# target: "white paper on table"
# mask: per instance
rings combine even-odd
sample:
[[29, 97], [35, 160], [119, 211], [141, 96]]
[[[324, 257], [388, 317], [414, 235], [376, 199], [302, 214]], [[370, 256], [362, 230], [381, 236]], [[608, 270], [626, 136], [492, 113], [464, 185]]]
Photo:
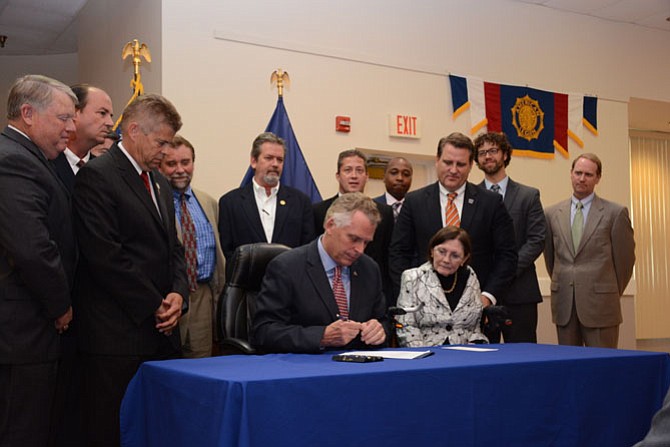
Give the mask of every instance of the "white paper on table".
[[386, 350], [384, 351], [355, 351], [343, 353], [344, 355], [365, 356], [370, 356], [381, 357], [387, 359], [402, 359], [406, 360], [413, 359], [417, 359], [429, 356], [433, 353], [429, 350], [425, 351], [402, 351]]
[[476, 352], [487, 352], [498, 351], [498, 349], [496, 348], [481, 348], [477, 347], [461, 346], [448, 346], [446, 347], [442, 347], [442, 349], [453, 350], [467, 351]]

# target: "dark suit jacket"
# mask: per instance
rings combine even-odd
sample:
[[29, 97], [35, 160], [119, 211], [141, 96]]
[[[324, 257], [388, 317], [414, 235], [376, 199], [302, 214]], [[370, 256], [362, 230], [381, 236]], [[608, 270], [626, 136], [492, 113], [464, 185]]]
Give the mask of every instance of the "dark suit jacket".
[[[506, 290], [516, 271], [518, 255], [516, 249], [513, 222], [503, 203], [502, 198], [499, 194], [483, 190], [471, 183], [467, 183], [465, 193], [460, 226], [469, 233], [472, 243], [472, 258], [470, 264], [475, 271], [481, 285], [481, 290], [493, 294], [501, 305]], [[418, 261], [419, 265], [427, 260], [428, 244], [431, 238], [442, 226], [442, 212], [440, 203], [438, 182], [407, 194], [396, 223], [390, 250], [390, 268], [394, 285], [399, 288], [400, 276], [404, 270], [417, 266], [412, 264]], [[415, 251], [419, 259], [413, 261]]]
[[[518, 183], [509, 178], [504, 200], [504, 204], [513, 220], [515, 233], [516, 247], [518, 255], [518, 263], [514, 278], [503, 298], [505, 304], [519, 304], [538, 303], [542, 301], [542, 297], [538, 282], [535, 265], [535, 261], [543, 251], [546, 232], [546, 221], [540, 198], [539, 190]], [[485, 183], [481, 182], [478, 186], [485, 190]]]
[[[381, 272], [387, 304], [389, 306], [395, 306], [397, 299], [397, 295], [393, 293], [388, 261], [389, 257], [388, 251], [392, 236], [394, 223], [393, 215], [393, 211], [391, 207], [382, 203], [376, 202], [377, 206], [382, 218], [374, 233], [373, 240], [366, 246], [365, 253], [378, 263]], [[324, 230], [323, 226], [327, 210], [338, 197], [337, 195], [326, 200], [313, 205], [315, 229], [317, 236], [323, 234]]]
[[219, 220], [218, 227], [222, 249], [228, 263], [228, 268], [232, 267], [231, 259], [235, 249], [241, 245], [259, 242], [269, 242], [283, 244], [293, 248], [303, 245], [313, 240], [315, 236], [313, 224], [312, 206], [309, 198], [303, 193], [296, 189], [284, 185], [280, 185], [277, 195], [276, 215], [272, 241], [267, 241], [262, 225], [255, 200], [253, 185], [250, 183], [246, 186], [230, 191], [219, 199]]
[[40, 149], [28, 139], [7, 126], [0, 136], [0, 363], [11, 364], [53, 361], [60, 356], [60, 338], [54, 326], [54, 320], [64, 314], [71, 304], [70, 297], [76, 262], [76, 248], [70, 213], [70, 202], [67, 190]]
[[[75, 174], [72, 169], [65, 155], [65, 153], [61, 153], [57, 158], [51, 161], [53, 165], [56, 172], [61, 180], [65, 185], [70, 193], [72, 192], [74, 186], [75, 178]], [[90, 155], [89, 161], [95, 157], [92, 153]]]
[[[309, 244], [281, 254], [271, 261], [267, 268], [256, 304], [256, 310], [253, 322], [252, 342], [263, 350], [269, 352], [319, 352], [321, 340], [326, 326], [337, 320], [338, 309], [331, 287], [318, 252], [317, 240]], [[375, 318], [383, 323], [386, 309], [379, 270], [375, 262], [364, 254], [351, 267], [351, 289], [349, 318], [354, 321], [364, 322]], [[338, 349], [358, 349], [368, 347], [357, 337], [348, 346]]]
[[170, 292], [180, 293], [185, 301], [189, 298], [183, 248], [177, 239], [172, 191], [166, 179], [156, 171], [151, 172], [160, 210], [159, 214], [140, 177], [128, 159], [115, 144], [106, 154], [91, 161], [81, 168], [76, 177], [73, 199], [74, 221], [81, 254], [81, 259], [75, 296], [75, 313], [80, 321], [80, 347], [84, 352], [102, 355], [169, 355], [178, 351], [180, 344], [179, 330], [174, 330], [169, 338], [156, 330], [154, 314], [163, 299]]
[[379, 196], [374, 198], [373, 200], [378, 203], [385, 204], [383, 205], [388, 205], [385, 194], [383, 194]]

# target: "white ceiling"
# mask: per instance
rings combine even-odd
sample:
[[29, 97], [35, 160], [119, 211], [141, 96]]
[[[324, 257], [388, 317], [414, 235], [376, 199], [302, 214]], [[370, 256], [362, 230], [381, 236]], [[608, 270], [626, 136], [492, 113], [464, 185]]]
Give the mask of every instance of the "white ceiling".
[[[88, 0], [0, 0], [0, 35], [8, 35], [5, 48], [0, 48], [0, 55], [41, 55], [77, 52], [77, 37], [74, 23], [77, 15]], [[557, 10], [566, 11], [600, 18], [605, 20], [636, 25], [670, 32], [670, 21], [666, 20], [670, 15], [670, 0], [512, 0]]]

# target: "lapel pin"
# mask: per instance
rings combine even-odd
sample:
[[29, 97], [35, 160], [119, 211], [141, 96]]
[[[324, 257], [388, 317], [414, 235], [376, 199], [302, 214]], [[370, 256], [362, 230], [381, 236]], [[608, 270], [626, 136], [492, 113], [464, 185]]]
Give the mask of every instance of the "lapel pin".
[[282, 206], [286, 205], [286, 201], [284, 200], [280, 200], [280, 205]]
[[469, 198], [468, 201], [469, 204], [473, 204], [474, 203], [474, 199], [473, 198]]
[[358, 275], [357, 271], [355, 270], [351, 273], [353, 273], [353, 276], [357, 277]]

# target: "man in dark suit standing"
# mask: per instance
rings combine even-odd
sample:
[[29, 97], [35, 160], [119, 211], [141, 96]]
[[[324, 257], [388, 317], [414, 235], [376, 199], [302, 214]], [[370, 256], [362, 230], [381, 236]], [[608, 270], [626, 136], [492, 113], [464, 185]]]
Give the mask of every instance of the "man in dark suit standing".
[[86, 84], [78, 84], [71, 87], [78, 99], [78, 103], [74, 117], [76, 132], [71, 133], [68, 146], [53, 162], [56, 171], [68, 190], [72, 191], [76, 174], [80, 168], [94, 156], [90, 152], [92, 148], [104, 142], [114, 123], [112, 119], [113, 114], [112, 101], [108, 94], [102, 90]]
[[212, 353], [215, 330], [214, 326], [216, 301], [223, 289], [225, 281], [225, 263], [217, 232], [218, 205], [215, 199], [205, 192], [192, 187], [191, 183], [195, 168], [195, 150], [192, 144], [181, 135], [177, 135], [161, 164], [160, 171], [169, 181], [173, 189], [173, 198], [176, 214], [176, 226], [178, 235], [186, 254], [186, 264], [190, 290], [189, 303], [189, 312], [182, 317], [180, 324], [183, 356], [187, 358], [210, 357]]
[[324, 349], [355, 349], [382, 345], [386, 339], [386, 331], [382, 324], [386, 310], [378, 265], [363, 253], [366, 245], [371, 241], [380, 217], [377, 208], [372, 200], [360, 193], [343, 194], [330, 208], [326, 216], [325, 234], [311, 243], [279, 255], [268, 265], [256, 306], [256, 311], [253, 321], [252, 342], [265, 352], [298, 352], [317, 353]]
[[614, 348], [618, 347], [619, 329], [622, 319], [620, 299], [632, 275], [635, 261], [635, 244], [633, 231], [627, 208], [598, 196], [594, 191], [602, 175], [602, 163], [594, 153], [583, 153], [573, 160], [570, 174], [573, 190], [573, 196], [546, 209], [547, 228], [544, 255], [547, 270], [551, 278], [551, 296], [552, 318], [556, 325], [559, 344]]
[[500, 195], [479, 188], [467, 180], [474, 161], [474, 145], [468, 136], [455, 132], [439, 141], [437, 151], [436, 166], [438, 182], [407, 194], [396, 224], [390, 249], [390, 268], [395, 287], [399, 290], [400, 276], [404, 270], [417, 266], [426, 261], [428, 242], [435, 232], [444, 226], [451, 225], [460, 226], [468, 232], [472, 240], [472, 265], [480, 282], [482, 293], [481, 299], [485, 307], [495, 303], [503, 296], [516, 271], [517, 259], [513, 224]]
[[[74, 120], [76, 131], [70, 134], [68, 147], [52, 161], [55, 171], [71, 193], [74, 186], [75, 176], [80, 168], [94, 156], [91, 152], [92, 148], [101, 143], [110, 132], [114, 123], [112, 119], [113, 114], [112, 103], [108, 94], [102, 90], [86, 84], [78, 84], [71, 87], [78, 100], [75, 112]], [[62, 357], [59, 364], [57, 392], [55, 399], [53, 425], [55, 445], [70, 446], [81, 445], [81, 414], [79, 400], [81, 392], [80, 385], [83, 378], [77, 356], [77, 321], [62, 337]]]
[[394, 221], [396, 220], [402, 207], [404, 199], [412, 184], [413, 168], [410, 161], [402, 157], [394, 157], [386, 164], [384, 175], [384, 183], [386, 192], [378, 197], [374, 198], [376, 202], [391, 206], [393, 211]]
[[143, 95], [134, 100], [123, 112], [122, 141], [114, 145], [106, 154], [87, 163], [77, 174], [73, 197], [74, 221], [81, 257], [75, 296], [75, 312], [79, 318], [79, 345], [82, 352], [85, 374], [84, 393], [87, 445], [106, 446], [119, 446], [119, 408], [127, 385], [143, 361], [178, 357], [180, 353], [180, 334], [177, 326], [188, 296], [188, 288], [183, 249], [177, 238], [171, 189], [165, 178], [156, 170], [182, 124], [179, 114], [169, 101], [158, 95]]
[[70, 88], [58, 81], [43, 76], [27, 75], [16, 80], [9, 92], [7, 112], [8, 124], [0, 136], [0, 443], [4, 446], [46, 446], [49, 433], [51, 407], [54, 396], [60, 347], [60, 334], [67, 330], [72, 319], [71, 290], [76, 262], [76, 248], [70, 213], [70, 200], [66, 187], [58, 178], [49, 161], [57, 157], [66, 147], [69, 133], [75, 130], [73, 119], [77, 100]]
[[[293, 248], [310, 242], [314, 237], [314, 227], [311, 201], [304, 193], [280, 183], [286, 151], [284, 140], [269, 132], [264, 132], [253, 141], [250, 162], [254, 175], [251, 184], [232, 190], [219, 199], [219, 232], [221, 244], [226, 260], [230, 261], [235, 250], [238, 246], [251, 243], [262, 242], [280, 243]], [[231, 274], [232, 263], [228, 262], [227, 275]]]
[[[356, 149], [342, 151], [338, 157], [336, 177], [339, 184], [339, 190], [338, 194], [324, 201], [313, 205], [315, 230], [318, 235], [323, 234], [326, 214], [328, 209], [339, 196], [346, 193], [358, 192], [363, 193], [368, 179], [367, 164], [367, 158], [362, 152]], [[387, 305], [394, 306], [398, 295], [393, 294], [388, 265], [388, 248], [390, 244], [393, 230], [393, 214], [392, 207], [375, 201], [382, 220], [377, 226], [372, 240], [365, 249], [365, 253], [378, 263], [381, 273], [386, 297]]]
[[511, 160], [512, 151], [507, 137], [502, 133], [491, 132], [478, 136], [474, 141], [477, 165], [485, 174], [485, 179], [477, 186], [498, 193], [503, 197], [504, 203], [514, 223], [516, 246], [518, 257], [517, 269], [512, 282], [502, 299], [509, 312], [513, 324], [509, 326], [502, 326], [502, 333], [505, 342], [524, 342], [537, 343], [537, 306], [542, 300], [535, 267], [535, 261], [543, 251], [546, 231], [546, 223], [538, 189], [517, 183], [507, 176], [506, 169]]

